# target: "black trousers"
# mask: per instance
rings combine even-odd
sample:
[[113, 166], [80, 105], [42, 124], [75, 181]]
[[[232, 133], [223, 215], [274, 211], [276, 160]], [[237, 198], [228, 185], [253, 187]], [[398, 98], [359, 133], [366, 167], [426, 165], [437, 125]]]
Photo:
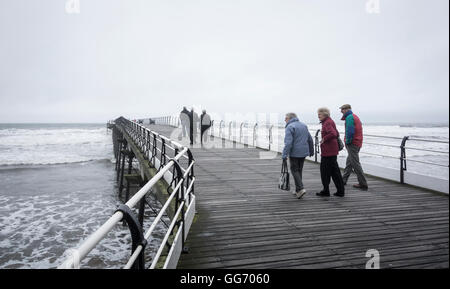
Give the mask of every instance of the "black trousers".
[[301, 158], [291, 157], [289, 159], [291, 173], [294, 179], [295, 185], [295, 191], [298, 192], [304, 188], [302, 180], [302, 172], [305, 158]]
[[337, 193], [341, 194], [345, 193], [344, 183], [337, 161], [337, 156], [333, 156], [329, 157], [321, 157], [320, 170], [321, 174], [321, 178], [323, 186], [323, 191], [329, 193], [329, 186], [331, 179], [332, 179], [337, 189]]

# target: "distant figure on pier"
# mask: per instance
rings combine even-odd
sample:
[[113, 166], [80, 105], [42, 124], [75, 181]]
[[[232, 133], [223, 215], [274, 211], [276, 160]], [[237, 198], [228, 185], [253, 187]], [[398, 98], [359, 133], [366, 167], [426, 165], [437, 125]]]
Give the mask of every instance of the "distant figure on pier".
[[189, 115], [190, 113], [185, 106], [183, 109], [180, 114], [180, 119], [182, 130], [182, 134], [183, 138], [187, 137], [188, 134], [190, 134], [190, 128], [189, 130], [190, 124], [190, 117]]
[[328, 108], [318, 108], [318, 117], [322, 125], [321, 134], [322, 138], [320, 143], [321, 155], [320, 171], [323, 188], [322, 191], [315, 195], [325, 197], [331, 196], [330, 195], [329, 185], [332, 177], [332, 179], [337, 189], [335, 196], [344, 197], [345, 193], [344, 181], [343, 180], [340, 169], [337, 162], [337, 156], [339, 152], [338, 138], [339, 136], [335, 123], [330, 116], [330, 112]]
[[362, 124], [360, 120], [357, 115], [353, 114], [350, 104], [345, 104], [340, 107], [341, 112], [343, 115], [341, 119], [345, 121], [345, 146], [348, 152], [348, 156], [346, 161], [346, 165], [343, 176], [344, 186], [347, 182], [349, 177], [353, 171], [357, 174], [358, 184], [354, 184], [353, 187], [358, 188], [364, 190], [368, 190], [368, 185], [361, 165], [359, 159], [359, 152], [362, 146], [363, 140], [363, 133]]
[[285, 119], [286, 124], [285, 129], [284, 149], [282, 155], [283, 160], [286, 160], [289, 156], [290, 169], [294, 179], [295, 185], [295, 189], [293, 192], [299, 200], [307, 192], [304, 188], [302, 180], [302, 173], [305, 157], [314, 155], [313, 140], [306, 124], [300, 122], [295, 113], [287, 113]]
[[191, 145], [196, 143], [196, 140], [198, 132], [199, 118], [198, 114], [194, 111], [194, 107], [193, 109], [192, 107], [190, 115], [191, 125]]
[[211, 119], [210, 115], [206, 113], [206, 110], [203, 110], [200, 118], [201, 126], [201, 143], [206, 142], [208, 139], [208, 131], [211, 126]]

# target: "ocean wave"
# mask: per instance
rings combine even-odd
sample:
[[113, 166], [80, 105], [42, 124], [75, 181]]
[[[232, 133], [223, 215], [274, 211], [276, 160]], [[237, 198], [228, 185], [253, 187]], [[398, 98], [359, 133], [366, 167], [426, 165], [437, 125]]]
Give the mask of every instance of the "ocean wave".
[[0, 164], [0, 170], [3, 169], [12, 169], [16, 168], [33, 167], [47, 166], [60, 165], [77, 164], [92, 163], [103, 163], [101, 162], [115, 163], [115, 160], [112, 158], [97, 158], [99, 159], [77, 160], [69, 161], [41, 162], [20, 162], [16, 163]]
[[414, 124], [400, 124], [399, 127], [412, 128], [442, 128], [449, 127], [449, 124], [439, 123], [418, 123]]
[[0, 129], [0, 167], [20, 167], [50, 165], [60, 165], [78, 163], [84, 163], [112, 158], [112, 146], [111, 135], [106, 133], [104, 127], [76, 127], [72, 125], [59, 125], [54, 127], [46, 125], [41, 126], [12, 127], [4, 129]]

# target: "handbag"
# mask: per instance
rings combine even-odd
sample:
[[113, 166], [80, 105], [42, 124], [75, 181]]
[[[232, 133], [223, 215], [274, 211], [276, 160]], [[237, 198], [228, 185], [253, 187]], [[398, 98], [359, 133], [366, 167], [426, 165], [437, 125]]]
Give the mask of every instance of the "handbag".
[[287, 162], [284, 158], [282, 165], [281, 172], [279, 180], [278, 188], [282, 190], [289, 191], [290, 189], [289, 174], [287, 166]]

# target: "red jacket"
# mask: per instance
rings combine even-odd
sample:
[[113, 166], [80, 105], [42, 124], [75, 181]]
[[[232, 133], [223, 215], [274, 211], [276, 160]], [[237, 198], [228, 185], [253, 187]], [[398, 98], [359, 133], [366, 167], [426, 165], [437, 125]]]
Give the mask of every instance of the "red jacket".
[[338, 132], [336, 128], [335, 122], [329, 117], [326, 118], [326, 119], [322, 121], [322, 128], [321, 130], [322, 142], [320, 146], [321, 150], [321, 157], [337, 156], [339, 151], [337, 139], [338, 135]]

